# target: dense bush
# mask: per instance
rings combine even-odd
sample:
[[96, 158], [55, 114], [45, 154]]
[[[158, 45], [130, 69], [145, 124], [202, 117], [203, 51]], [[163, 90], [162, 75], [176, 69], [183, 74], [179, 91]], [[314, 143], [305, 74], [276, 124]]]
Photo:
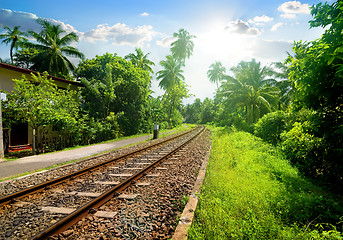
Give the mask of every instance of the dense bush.
[[292, 163], [297, 166], [300, 171], [309, 176], [315, 177], [321, 174], [323, 169], [321, 158], [322, 154], [320, 153], [325, 149], [322, 149], [322, 139], [315, 136], [309, 132], [309, 129], [313, 128], [308, 121], [303, 123], [295, 122], [292, 129], [290, 131], [282, 133], [281, 136], [282, 140], [281, 144], [281, 148], [285, 154]]
[[255, 129], [254, 130], [255, 135], [261, 138], [266, 141], [275, 145], [281, 141], [281, 133], [287, 129], [287, 115], [282, 111], [276, 111], [278, 112], [274, 112], [266, 114], [261, 118], [258, 121], [255, 125]]

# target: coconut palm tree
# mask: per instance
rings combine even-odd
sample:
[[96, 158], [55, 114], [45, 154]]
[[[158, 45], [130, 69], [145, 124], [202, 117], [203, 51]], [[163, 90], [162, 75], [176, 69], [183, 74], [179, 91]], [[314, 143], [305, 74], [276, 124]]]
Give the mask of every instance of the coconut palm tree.
[[155, 65], [155, 63], [149, 60], [147, 56], [151, 53], [144, 54], [140, 47], [135, 49], [136, 54], [132, 53], [131, 53], [126, 56], [125, 55], [125, 59], [131, 61], [134, 66], [142, 69], [147, 71], [151, 73], [153, 73], [153, 71], [151, 67]]
[[295, 89], [293, 85], [295, 85], [288, 79], [289, 71], [287, 65], [281, 62], [277, 62], [273, 63], [274, 67], [278, 69], [280, 71], [275, 72], [275, 76], [278, 80], [276, 84], [275, 84], [280, 90], [279, 108], [280, 110], [283, 106], [287, 107], [291, 101], [292, 98], [295, 93]]
[[8, 31], [7, 32], [2, 34], [0, 34], [0, 39], [2, 39], [2, 43], [11, 45], [10, 50], [10, 57], [12, 65], [13, 63], [13, 51], [14, 49], [18, 49], [18, 47], [20, 47], [23, 42], [27, 41], [28, 40], [24, 37], [28, 35], [27, 34], [19, 30], [20, 26], [15, 26], [13, 29], [13, 30], [6, 26], [4, 26], [4, 29]]
[[194, 47], [194, 44], [192, 40], [192, 39], [196, 37], [194, 35], [190, 35], [185, 29], [180, 29], [178, 33], [173, 33], [173, 37], [178, 39], [171, 44], [171, 49], [172, 55], [175, 59], [183, 64], [184, 64], [186, 58], [188, 58], [192, 55]]
[[224, 79], [224, 75], [226, 71], [225, 67], [223, 67], [222, 63], [218, 61], [214, 62], [216, 63], [210, 65], [210, 69], [207, 71], [207, 75], [211, 83], [216, 83], [218, 90], [218, 84]]
[[223, 94], [230, 105], [237, 107], [241, 107], [245, 110], [247, 123], [251, 124], [256, 122], [263, 114], [271, 111], [277, 104], [280, 91], [277, 87], [274, 86], [276, 80], [268, 77], [274, 76], [271, 68], [267, 67], [261, 67], [261, 63], [254, 60], [247, 62], [241, 61], [236, 67], [230, 69], [234, 73], [234, 77], [226, 76], [226, 81], [222, 85], [221, 94]]
[[70, 71], [74, 71], [75, 67], [72, 63], [67, 57], [84, 58], [84, 55], [75, 48], [68, 45], [74, 42], [78, 42], [78, 36], [73, 32], [66, 34], [66, 31], [62, 29], [60, 25], [53, 25], [49, 22], [45, 20], [39, 19], [36, 21], [42, 26], [43, 30], [39, 33], [33, 31], [29, 31], [29, 34], [34, 37], [37, 43], [28, 43], [25, 45], [29, 48], [32, 48], [38, 50], [38, 54], [33, 57], [33, 61], [34, 63], [32, 67], [34, 70], [42, 72], [47, 71], [51, 74], [57, 76], [64, 76], [68, 75]]
[[165, 60], [161, 60], [160, 65], [165, 68], [164, 69], [157, 72], [157, 79], [160, 80], [159, 85], [159, 86], [167, 92], [171, 91], [174, 87], [178, 85], [184, 81], [184, 76], [182, 75], [183, 71], [181, 68], [182, 67], [181, 63], [175, 60], [172, 56], [168, 55]]

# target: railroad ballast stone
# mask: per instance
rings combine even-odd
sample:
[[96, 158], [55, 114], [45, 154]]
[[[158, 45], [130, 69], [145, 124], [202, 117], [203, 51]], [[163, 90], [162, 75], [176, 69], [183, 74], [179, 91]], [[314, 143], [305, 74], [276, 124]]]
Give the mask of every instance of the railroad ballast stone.
[[[201, 163], [201, 156], [209, 148], [210, 143], [207, 132], [187, 146], [187, 152], [182, 152], [178, 158], [174, 156], [166, 160], [169, 164], [160, 164], [169, 170], [155, 170], [151, 173], [154, 177], [144, 177], [140, 180], [150, 184], [143, 187], [135, 184], [123, 191], [124, 194], [139, 194], [132, 200], [114, 198], [100, 208], [101, 211], [114, 212], [119, 213], [110, 219], [93, 216], [84, 219], [69, 229], [67, 233], [60, 234], [56, 239], [75, 239], [102, 238], [119, 239], [126, 238], [135, 239], [170, 238], [175, 229], [176, 219], [180, 211], [180, 198], [189, 194], [195, 180], [195, 174]], [[90, 198], [78, 195], [67, 195], [55, 192], [52, 194], [47, 192], [31, 195], [24, 199], [32, 205], [18, 207], [4, 205], [0, 210], [0, 227], [5, 230], [0, 234], [0, 238], [8, 236], [12, 239], [25, 239], [33, 236], [32, 229], [40, 231], [53, 224], [64, 216], [60, 214], [48, 214], [40, 212], [40, 204], [56, 207], [77, 207], [89, 202]], [[1, 185], [1, 190], [7, 194], [36, 183], [36, 184], [68, 173], [108, 159], [110, 154], [71, 164], [67, 166], [37, 174]], [[100, 174], [95, 173], [86, 179], [66, 182], [58, 186], [64, 191], [95, 192], [102, 192], [111, 185], [106, 184], [95, 184], [99, 181], [106, 181], [110, 182], [117, 181], [118, 177], [111, 177], [110, 173]], [[132, 159], [127, 159], [124, 164], [117, 164], [117, 169], [112, 169], [113, 174], [125, 164], [129, 164]], [[125, 149], [118, 153], [112, 153], [112, 155], [121, 155], [129, 150]], [[155, 160], [155, 157], [146, 157], [147, 161]], [[20, 219], [16, 214], [20, 214]]]

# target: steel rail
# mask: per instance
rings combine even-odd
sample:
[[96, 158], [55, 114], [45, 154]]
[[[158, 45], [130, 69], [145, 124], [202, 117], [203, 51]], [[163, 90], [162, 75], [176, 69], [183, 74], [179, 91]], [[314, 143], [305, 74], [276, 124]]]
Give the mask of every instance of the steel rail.
[[176, 138], [183, 136], [191, 132], [196, 130], [197, 128], [189, 130], [171, 138], [169, 138], [163, 141], [131, 152], [122, 155], [105, 161], [83, 169], [62, 176], [51, 180], [49, 180], [40, 184], [29, 187], [14, 193], [10, 194], [0, 197], [0, 206], [18, 199], [30, 194], [46, 189], [50, 187], [61, 183], [72, 178], [78, 177], [91, 171], [93, 171], [105, 165], [119, 160], [141, 152], [173, 140]]
[[190, 142], [204, 131], [205, 127], [191, 138], [181, 145], [159, 159], [154, 162], [150, 165], [122, 182], [93, 200], [73, 212], [53, 225], [47, 228], [30, 239], [33, 240], [37, 240], [46, 239], [51, 236], [55, 235], [62, 232], [66, 230], [71, 226], [75, 224], [84, 217], [90, 213], [96, 212], [96, 209], [104, 204], [112, 198], [120, 194], [118, 193], [120, 192], [145, 175], [159, 164], [165, 159], [172, 155], [184, 146]]

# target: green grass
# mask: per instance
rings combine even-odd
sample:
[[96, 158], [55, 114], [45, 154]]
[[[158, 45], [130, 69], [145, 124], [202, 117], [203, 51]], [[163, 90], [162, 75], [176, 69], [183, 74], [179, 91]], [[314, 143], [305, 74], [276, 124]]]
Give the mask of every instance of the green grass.
[[196, 217], [189, 233], [189, 239], [305, 239], [342, 239], [342, 223], [340, 219], [343, 214], [342, 202], [340, 198], [333, 196], [311, 183], [300, 175], [296, 168], [292, 167], [278, 152], [274, 147], [245, 132], [234, 132], [225, 129], [213, 128], [211, 156], [203, 186], [198, 207], [196, 211]]

